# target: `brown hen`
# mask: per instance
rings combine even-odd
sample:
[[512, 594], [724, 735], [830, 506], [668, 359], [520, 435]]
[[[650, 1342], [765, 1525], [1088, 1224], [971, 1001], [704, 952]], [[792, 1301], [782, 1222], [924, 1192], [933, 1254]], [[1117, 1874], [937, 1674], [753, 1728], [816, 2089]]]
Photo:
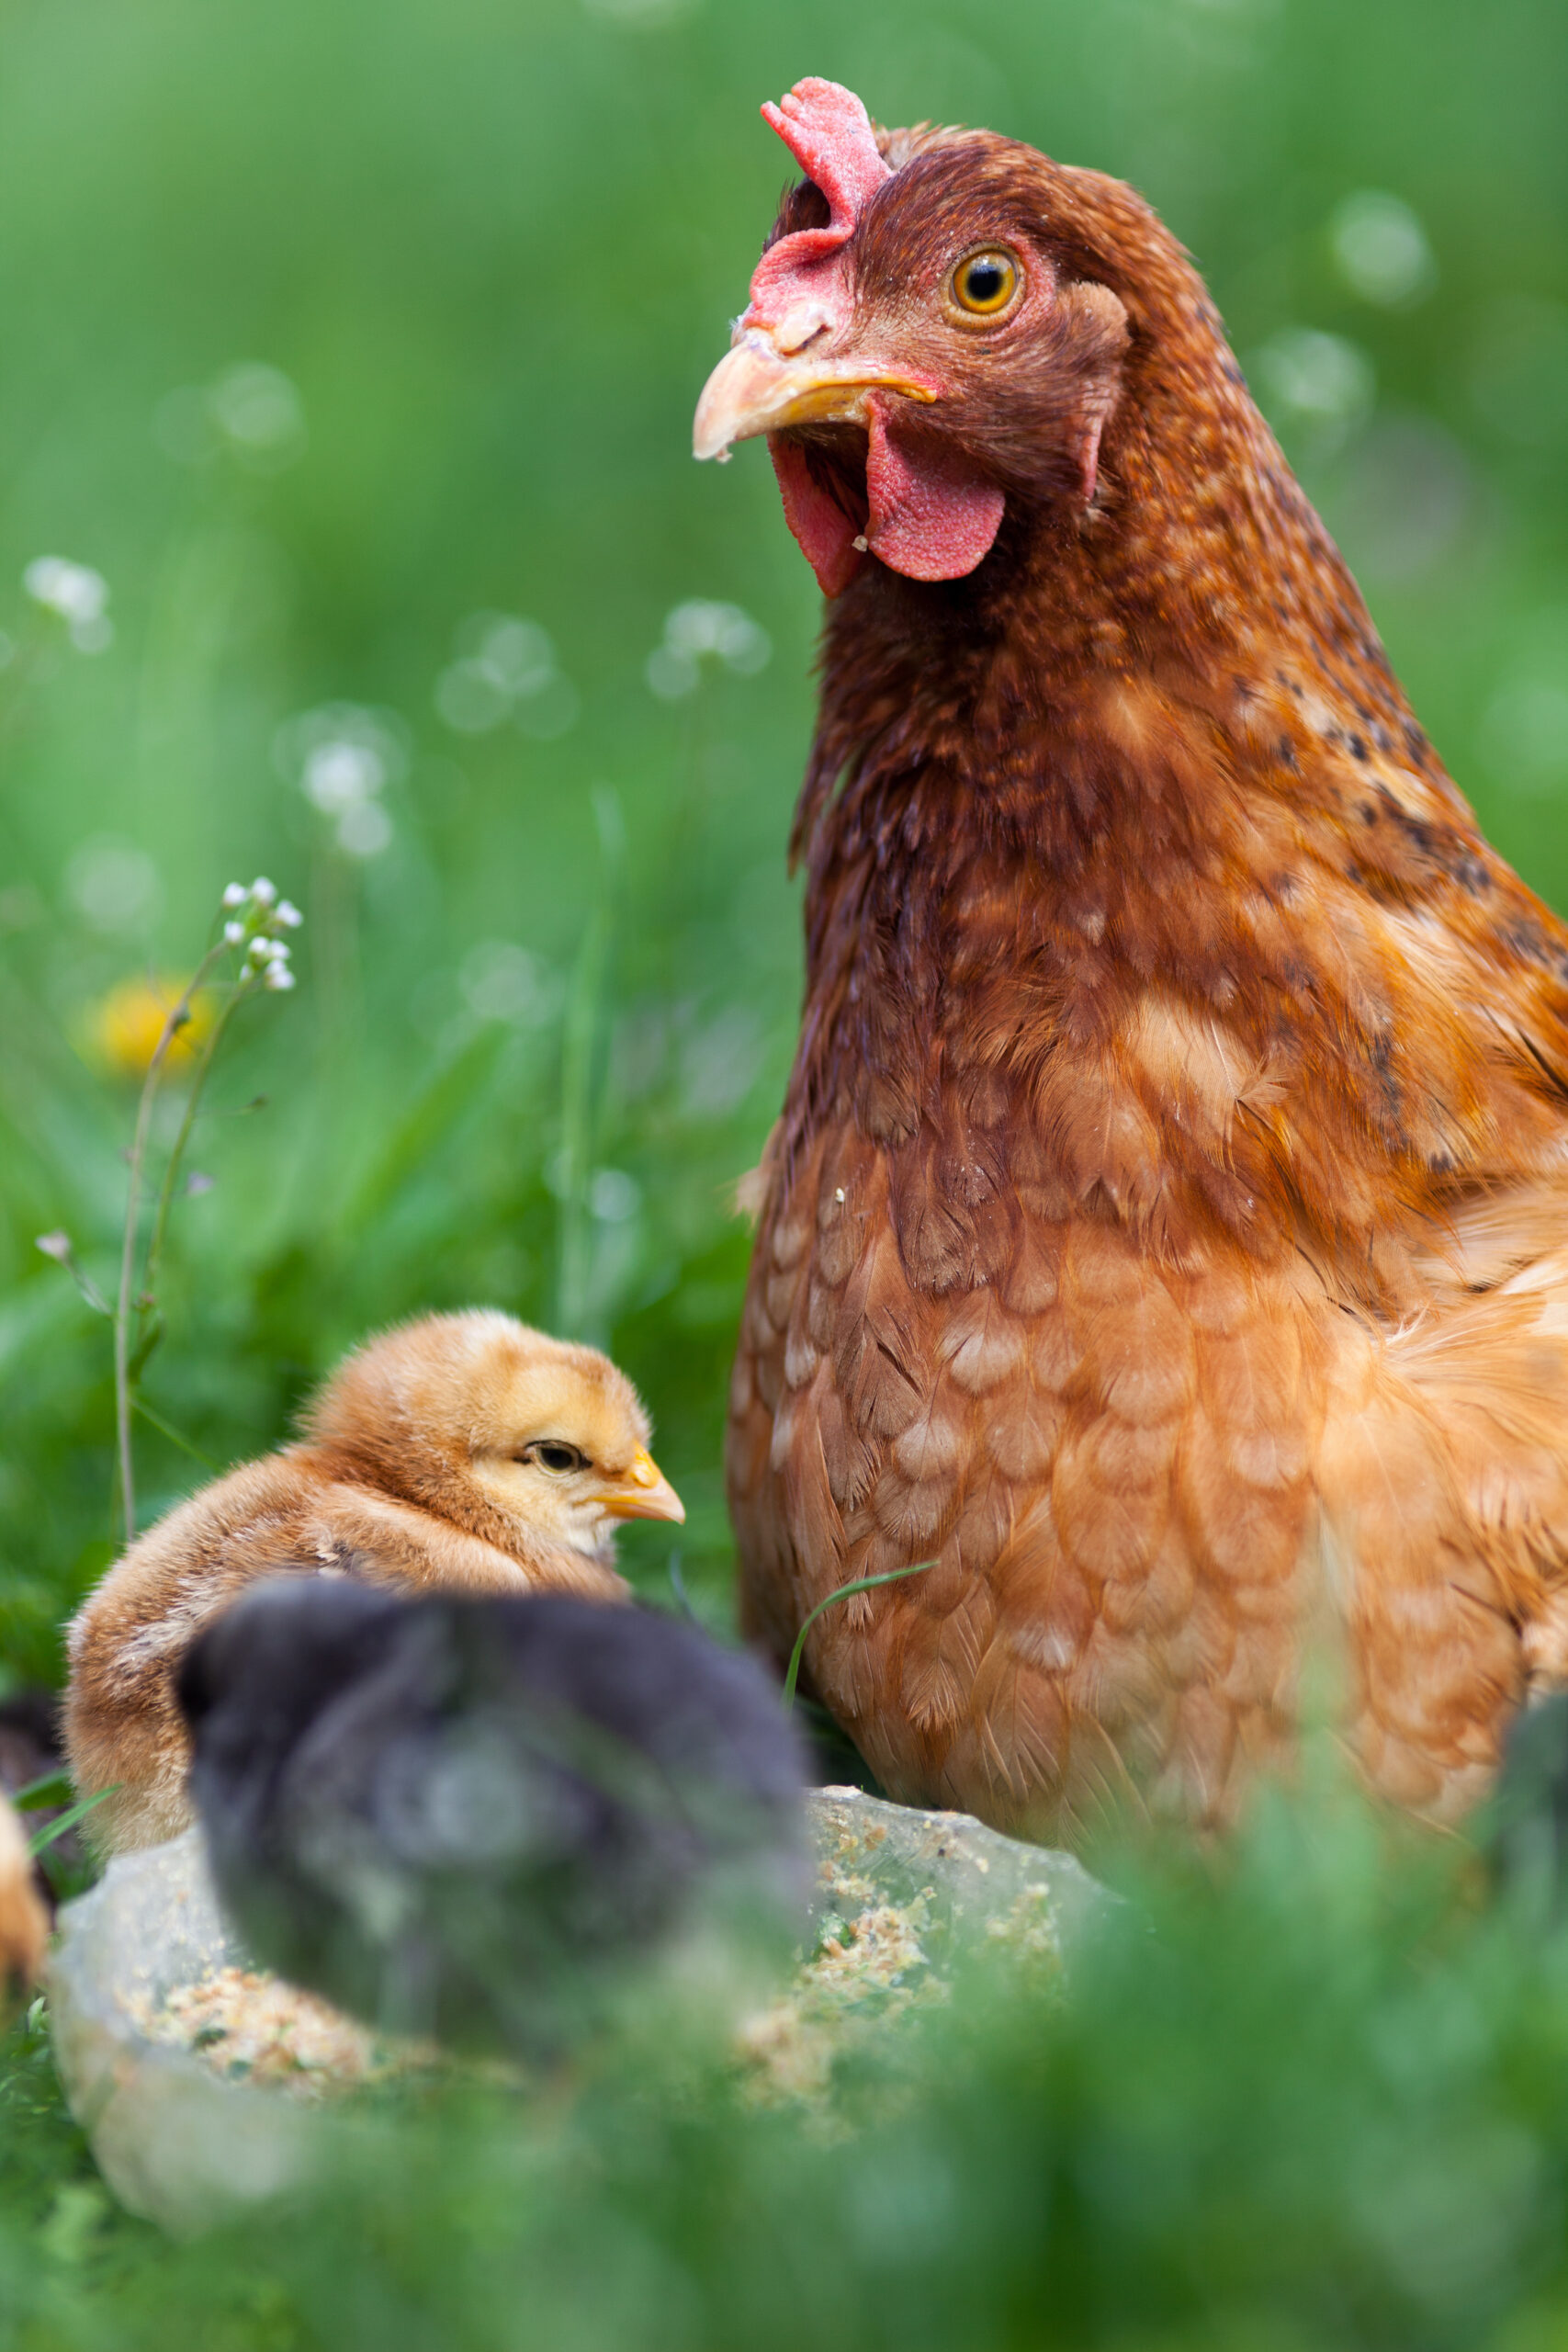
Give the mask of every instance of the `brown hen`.
[[807, 1647], [814, 1686], [892, 1792], [1038, 1832], [1072, 1835], [1111, 1804], [1224, 1822], [1252, 1768], [1289, 1758], [1314, 1658], [1370, 1782], [1403, 1804], [1450, 1818], [1486, 1789], [1509, 1717], [1529, 1693], [1568, 1677], [1568, 933], [1487, 844], [1409, 710], [1355, 585], [1252, 402], [1201, 279], [1176, 242], [1130, 188], [986, 132], [874, 130], [851, 93], [807, 81], [769, 115], [802, 166], [697, 417], [699, 456], [767, 431], [790, 523], [829, 594], [822, 703], [794, 842], [808, 870], [807, 1007], [795, 1071], [773, 1140], [733, 1385], [728, 1466], [749, 1624], [784, 1653], [811, 1606], [851, 1578], [930, 1559], [927, 1571], [825, 1611]]

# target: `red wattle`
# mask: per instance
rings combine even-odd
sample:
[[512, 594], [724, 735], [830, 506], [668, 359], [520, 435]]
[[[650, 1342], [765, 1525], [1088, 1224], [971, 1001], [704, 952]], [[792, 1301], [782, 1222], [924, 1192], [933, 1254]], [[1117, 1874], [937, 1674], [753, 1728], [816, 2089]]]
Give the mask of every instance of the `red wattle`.
[[805, 448], [779, 435], [770, 435], [767, 442], [780, 489], [786, 521], [811, 566], [825, 595], [835, 598], [848, 585], [864, 559], [855, 545], [855, 526], [831, 496], [813, 478]]
[[[889, 568], [917, 580], [937, 581], [962, 577], [975, 570], [992, 548], [1005, 508], [1004, 493], [932, 438], [891, 427], [883, 401], [874, 394], [867, 399], [870, 424], [866, 481], [870, 513], [865, 537], [871, 551]], [[799, 530], [795, 533], [809, 558], [811, 552]]]

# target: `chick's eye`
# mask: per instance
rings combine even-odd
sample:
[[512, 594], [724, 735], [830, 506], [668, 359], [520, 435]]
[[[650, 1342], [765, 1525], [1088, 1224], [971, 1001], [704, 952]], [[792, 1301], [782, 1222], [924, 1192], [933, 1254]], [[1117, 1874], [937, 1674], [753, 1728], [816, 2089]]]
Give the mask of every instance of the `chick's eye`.
[[1001, 248], [987, 248], [965, 257], [955, 268], [951, 282], [953, 298], [962, 310], [976, 316], [992, 316], [1004, 310], [1012, 300], [1020, 280], [1019, 267], [1012, 255]]
[[526, 1447], [521, 1458], [525, 1462], [533, 1463], [553, 1476], [565, 1476], [585, 1467], [586, 1458], [576, 1447], [562, 1442], [541, 1441]]

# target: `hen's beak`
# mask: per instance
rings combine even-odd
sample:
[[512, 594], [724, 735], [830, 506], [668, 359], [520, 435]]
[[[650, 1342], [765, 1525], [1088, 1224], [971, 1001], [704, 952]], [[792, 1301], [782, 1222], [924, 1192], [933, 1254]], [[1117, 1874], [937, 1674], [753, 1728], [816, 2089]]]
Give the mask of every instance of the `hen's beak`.
[[609, 1516], [618, 1519], [644, 1519], [684, 1523], [685, 1512], [681, 1499], [645, 1449], [639, 1449], [627, 1471], [598, 1490], [594, 1498]]
[[712, 372], [699, 401], [694, 428], [694, 455], [699, 459], [725, 457], [733, 443], [807, 422], [868, 423], [863, 398], [870, 390], [884, 388], [925, 403], [939, 397], [933, 386], [897, 370], [878, 368], [855, 359], [783, 354], [760, 329], [751, 328]]

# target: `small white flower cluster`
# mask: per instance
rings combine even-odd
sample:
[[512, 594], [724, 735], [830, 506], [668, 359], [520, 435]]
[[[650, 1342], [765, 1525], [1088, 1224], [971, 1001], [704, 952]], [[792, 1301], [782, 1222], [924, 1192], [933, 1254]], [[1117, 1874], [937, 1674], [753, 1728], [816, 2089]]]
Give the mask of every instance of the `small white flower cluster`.
[[380, 797], [387, 786], [401, 778], [408, 763], [402, 725], [394, 714], [349, 704], [334, 704], [299, 715], [279, 729], [274, 753], [282, 771], [296, 779], [309, 802], [333, 822], [338, 844], [355, 858], [368, 859], [387, 850], [393, 837], [392, 820]]
[[569, 731], [581, 708], [577, 690], [560, 670], [555, 648], [547, 633], [534, 621], [500, 612], [482, 612], [472, 616], [458, 628], [455, 641], [458, 658], [441, 672], [434, 692], [435, 707], [444, 722], [457, 732], [474, 735], [491, 731], [509, 718], [525, 734], [536, 740], [551, 741]]
[[226, 916], [222, 936], [229, 945], [244, 948], [246, 970], [260, 976], [262, 986], [274, 992], [293, 989], [296, 978], [289, 967], [291, 949], [282, 932], [298, 930], [304, 920], [299, 910], [288, 899], [279, 898], [275, 885], [265, 876], [258, 876], [250, 886], [234, 881], [224, 888], [221, 903]]
[[652, 694], [667, 702], [682, 698], [698, 687], [704, 661], [714, 660], [736, 674], [749, 676], [761, 672], [772, 657], [772, 642], [766, 631], [743, 609], [730, 603], [696, 599], [681, 603], [667, 615], [662, 642], [647, 657], [645, 680]]
[[23, 575], [23, 587], [35, 603], [64, 621], [73, 645], [83, 653], [95, 654], [104, 651], [113, 640], [114, 628], [107, 610], [110, 592], [103, 576], [92, 568], [58, 556], [41, 556], [28, 565]]

